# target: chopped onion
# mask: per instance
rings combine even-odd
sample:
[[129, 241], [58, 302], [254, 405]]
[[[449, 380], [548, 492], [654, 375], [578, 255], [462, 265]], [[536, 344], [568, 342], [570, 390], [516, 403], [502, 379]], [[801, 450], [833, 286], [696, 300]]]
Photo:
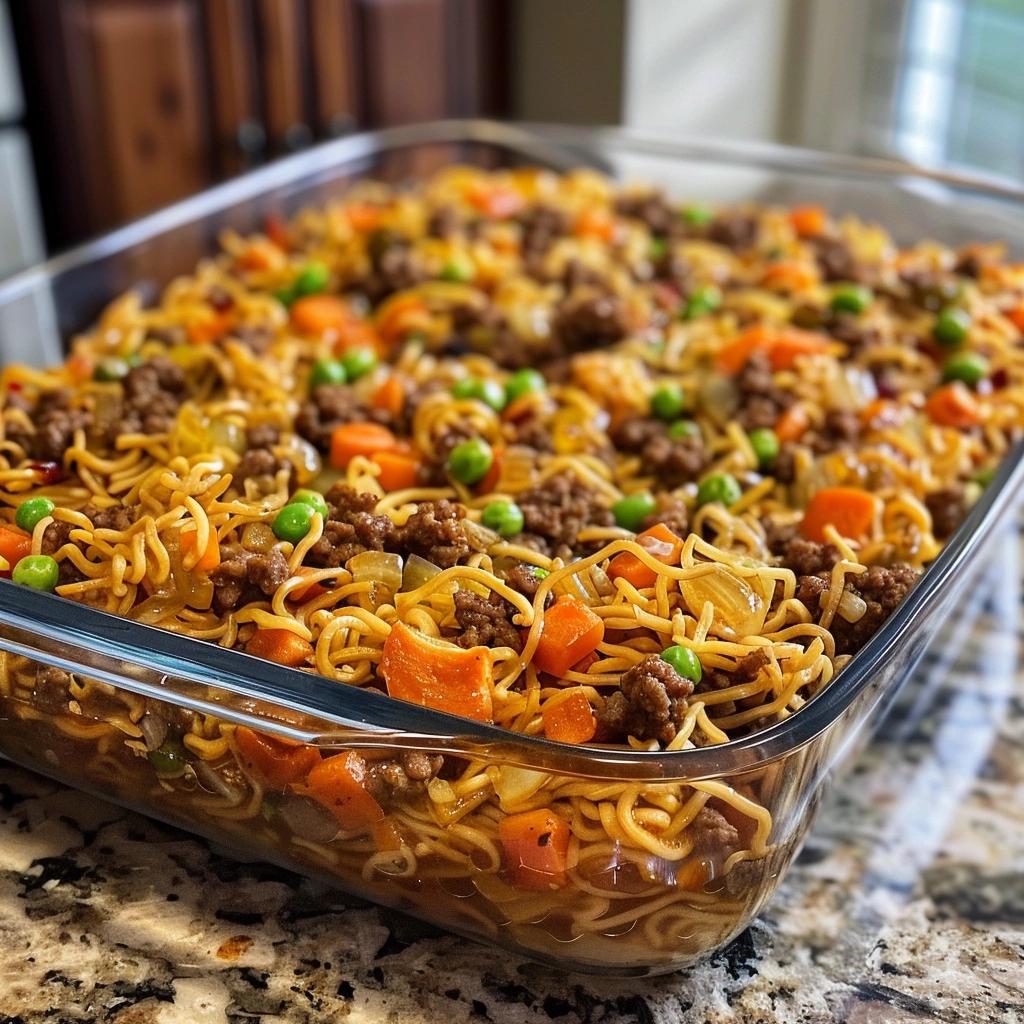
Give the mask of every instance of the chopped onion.
[[278, 541], [269, 525], [264, 523], [254, 522], [246, 525], [243, 529], [241, 537], [242, 546], [248, 551], [263, 554], [268, 553]]
[[341, 470], [331, 467], [327, 467], [322, 469], [314, 479], [309, 483], [309, 487], [320, 492], [320, 493], [325, 494], [330, 490], [332, 486], [340, 480], [344, 474]]
[[244, 430], [237, 424], [230, 421], [215, 419], [210, 422], [207, 429], [208, 435], [214, 446], [231, 450], [237, 453], [244, 452], [247, 443]]
[[698, 396], [701, 410], [718, 423], [723, 424], [729, 421], [738, 404], [738, 393], [734, 382], [723, 374], [709, 373], [704, 378], [700, 386]]
[[454, 803], [457, 798], [456, 794], [449, 782], [436, 778], [432, 778], [427, 784], [428, 795], [433, 802], [445, 804]]
[[511, 766], [502, 766], [494, 776], [494, 787], [504, 811], [520, 803], [537, 793], [549, 777], [545, 772]]
[[723, 567], [717, 567], [715, 571], [681, 582], [680, 588], [688, 608], [693, 615], [699, 618], [706, 602], [711, 601], [715, 610], [715, 620], [725, 625], [740, 637], [761, 633], [766, 611], [765, 601], [745, 580], [731, 573]]
[[847, 588], [838, 603], [837, 614], [847, 622], [856, 623], [866, 614], [867, 604], [861, 597]]
[[599, 594], [603, 596], [608, 596], [614, 594], [616, 589], [614, 585], [603, 568], [596, 564], [590, 567], [589, 573], [592, 583]]
[[498, 533], [468, 518], [463, 521], [464, 533], [471, 547], [480, 551], [487, 551], [501, 539]]
[[403, 558], [397, 554], [386, 552], [369, 551], [355, 555], [347, 561], [346, 567], [352, 575], [353, 581], [357, 583], [371, 581], [379, 584], [392, 593], [397, 592], [403, 585]]
[[298, 469], [301, 482], [305, 483], [320, 474], [322, 467], [322, 460], [318, 451], [311, 443], [295, 434], [289, 440], [289, 445], [296, 457], [292, 460]]
[[236, 804], [244, 798], [245, 793], [241, 786], [231, 781], [227, 777], [201, 758], [197, 758], [192, 764], [197, 775], [201, 786], [209, 792], [215, 793]]
[[337, 836], [340, 829], [337, 820], [320, 804], [308, 797], [288, 794], [281, 798], [273, 807], [276, 813], [293, 834], [313, 842], [324, 843], [330, 842]]
[[405, 591], [415, 590], [422, 586], [442, 572], [440, 567], [416, 554], [412, 554], [406, 561], [402, 574], [401, 589]]
[[163, 744], [168, 732], [168, 722], [160, 715], [153, 712], [147, 712], [137, 723], [147, 750], [150, 751], [158, 749]]

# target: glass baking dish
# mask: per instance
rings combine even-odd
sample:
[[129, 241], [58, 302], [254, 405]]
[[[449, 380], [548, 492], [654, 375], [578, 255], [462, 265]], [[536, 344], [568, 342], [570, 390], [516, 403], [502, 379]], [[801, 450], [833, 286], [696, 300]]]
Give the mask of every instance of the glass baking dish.
[[[0, 753], [16, 762], [237, 849], [328, 880], [352, 892], [542, 962], [577, 970], [639, 975], [676, 969], [731, 939], [769, 900], [813, 820], [828, 774], [863, 740], [981, 564], [980, 557], [1019, 494], [1024, 465], [1014, 449], [968, 517], [900, 609], [834, 682], [793, 717], [755, 735], [718, 746], [667, 753], [562, 745], [439, 713], [134, 622], [0, 580]], [[108, 301], [132, 286], [149, 295], [214, 248], [221, 229], [259, 230], [267, 216], [326, 201], [362, 175], [397, 182], [420, 177], [454, 161], [490, 167], [535, 164], [561, 169], [588, 164], [620, 178], [650, 181], [678, 197], [713, 201], [812, 202], [880, 221], [901, 241], [930, 235], [950, 244], [1000, 237], [1019, 250], [1024, 234], [1020, 191], [1008, 184], [764, 146], [661, 141], [614, 130], [522, 129], [478, 121], [404, 127], [332, 142], [201, 194], [0, 284], [0, 353], [5, 361], [52, 362], [62, 357], [62, 340], [91, 322]], [[260, 792], [235, 766], [231, 729], [240, 725], [327, 751], [358, 750], [370, 758], [389, 758], [416, 751], [442, 755], [456, 770], [472, 766], [481, 782], [470, 796], [431, 798], [398, 829], [326, 832], [285, 792]], [[525, 892], [505, 880], [497, 835], [502, 813], [545, 805], [555, 790], [573, 809], [567, 875]], [[200, 713], [210, 754], [193, 771], [171, 776], [139, 754], [139, 720]], [[672, 810], [678, 841], [658, 854], [624, 838], [594, 843], [593, 815], [627, 815], [640, 802]], [[721, 864], [687, 828], [704, 805], [727, 811], [746, 848]], [[47, 666], [75, 673], [70, 691], [47, 686]], [[473, 815], [486, 796], [490, 814]]]

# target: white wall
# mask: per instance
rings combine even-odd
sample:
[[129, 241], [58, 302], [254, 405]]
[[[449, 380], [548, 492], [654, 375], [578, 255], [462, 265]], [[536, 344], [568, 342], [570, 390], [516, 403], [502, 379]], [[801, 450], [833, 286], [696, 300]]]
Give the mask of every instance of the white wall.
[[774, 141], [789, 134], [789, 112], [782, 101], [787, 92], [787, 41], [798, 0], [629, 0], [626, 21], [623, 124], [637, 128]]

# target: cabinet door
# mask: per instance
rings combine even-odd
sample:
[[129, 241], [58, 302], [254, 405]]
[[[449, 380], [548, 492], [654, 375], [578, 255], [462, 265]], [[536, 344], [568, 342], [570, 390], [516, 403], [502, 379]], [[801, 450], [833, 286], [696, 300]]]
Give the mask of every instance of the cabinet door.
[[313, 100], [315, 128], [319, 137], [329, 137], [355, 128], [361, 121], [360, 89], [358, 60], [357, 15], [355, 0], [309, 0], [309, 33], [311, 62], [313, 73]]
[[199, 58], [200, 28], [196, 6], [189, 0], [161, 0], [143, 5], [116, 0], [92, 0], [86, 5], [77, 5], [85, 39], [92, 52], [96, 109], [86, 129], [102, 140], [108, 176], [107, 206], [112, 220], [128, 219], [202, 188], [210, 179], [208, 137]]

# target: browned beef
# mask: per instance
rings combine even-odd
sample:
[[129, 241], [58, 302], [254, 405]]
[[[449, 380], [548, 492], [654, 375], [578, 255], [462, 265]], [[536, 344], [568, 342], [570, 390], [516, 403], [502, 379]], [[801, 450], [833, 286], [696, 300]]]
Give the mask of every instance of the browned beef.
[[511, 647], [518, 653], [522, 648], [522, 638], [519, 628], [510, 620], [517, 610], [498, 594], [492, 593], [489, 598], [484, 598], [471, 591], [459, 589], [454, 596], [455, 614], [461, 633], [453, 639], [460, 647], [469, 648], [477, 646], [494, 647]]
[[214, 585], [213, 607], [218, 614], [224, 615], [254, 601], [259, 601], [271, 596], [288, 577], [288, 563], [279, 548], [275, 547], [265, 554], [247, 551], [240, 548], [231, 550], [229, 554], [210, 575]]
[[519, 592], [532, 601], [542, 580], [542, 576], [538, 575], [535, 567], [521, 562], [508, 570], [505, 580], [509, 587]]
[[461, 504], [445, 499], [431, 502], [421, 502], [405, 524], [395, 531], [394, 549], [405, 555], [416, 554], [444, 568], [455, 565], [472, 550], [466, 535], [463, 521], [467, 512]]
[[280, 442], [280, 430], [274, 425], [270, 423], [260, 423], [249, 427], [246, 433], [247, 448], [270, 448]]
[[538, 275], [543, 258], [554, 241], [568, 233], [570, 224], [565, 213], [557, 207], [541, 204], [537, 204], [524, 210], [517, 218], [522, 230], [521, 245], [521, 252], [524, 263], [531, 274]]
[[302, 404], [295, 420], [295, 431], [323, 452], [329, 451], [332, 433], [339, 425], [359, 421], [369, 421], [385, 424], [389, 423], [390, 417], [387, 411], [366, 406], [349, 386], [327, 384], [315, 388], [307, 401]]
[[566, 351], [573, 352], [598, 348], [612, 344], [626, 336], [629, 326], [625, 307], [620, 299], [615, 295], [576, 293], [561, 303], [555, 315], [553, 326], [557, 338]]
[[390, 229], [375, 230], [368, 238], [367, 249], [371, 265], [370, 272], [351, 286], [364, 294], [376, 305], [393, 293], [412, 287], [425, 279], [427, 275], [414, 254], [406, 237]]
[[596, 714], [601, 735], [610, 738], [622, 738], [632, 736], [639, 740], [654, 739], [667, 744], [673, 739], [686, 714], [688, 698], [693, 690], [692, 682], [679, 675], [671, 666], [657, 655], [651, 654], [625, 672], [620, 681], [620, 689], [611, 694]]
[[945, 539], [954, 532], [967, 513], [964, 488], [962, 484], [954, 484], [930, 493], [925, 497], [925, 504], [931, 514], [934, 535], [940, 539]]
[[366, 762], [366, 786], [371, 795], [385, 807], [421, 788], [424, 783], [437, 775], [441, 769], [443, 762], [442, 755], [431, 755], [417, 751], [408, 751], [395, 758]]
[[[7, 425], [6, 437], [26, 450], [29, 457], [38, 461], [62, 463], [65, 452], [72, 442], [77, 429], [89, 430], [94, 418], [89, 410], [71, 407], [72, 393], [69, 389], [58, 389], [42, 394], [29, 414], [35, 428], [33, 433], [14, 424]], [[12, 400], [13, 396], [8, 396], [8, 404], [24, 407], [25, 403]]]
[[123, 408], [121, 422], [113, 425], [112, 436], [108, 436], [108, 443], [112, 443], [118, 433], [165, 434], [172, 426], [187, 389], [186, 378], [181, 368], [169, 359], [158, 356], [141, 365], [130, 370], [123, 380]]
[[[900, 604], [919, 578], [919, 572], [908, 565], [897, 565], [892, 567], [872, 566], [860, 576], [847, 576], [846, 583], [851, 592], [863, 598], [868, 609], [858, 622], [850, 623], [837, 614], [831, 624], [830, 631], [835, 639], [837, 654], [854, 654], [864, 646]], [[813, 618], [819, 617], [821, 601], [830, 588], [830, 579], [828, 575], [802, 576], [798, 579], [798, 597], [807, 607]]]
[[267, 448], [250, 448], [242, 456], [233, 473], [234, 480], [238, 482], [254, 478], [274, 476], [281, 469], [289, 466], [288, 460], [277, 456]]
[[586, 526], [614, 526], [614, 517], [604, 500], [598, 493], [585, 486], [574, 474], [566, 472], [552, 477], [517, 496], [517, 503], [523, 513], [525, 539], [540, 550], [555, 550], [562, 546], [572, 548], [581, 529]]
[[95, 530], [106, 529], [122, 532], [127, 531], [135, 521], [139, 511], [137, 506], [130, 508], [119, 504], [103, 509], [90, 504], [82, 509], [83, 514], [89, 518]]
[[824, 454], [854, 445], [859, 440], [861, 429], [860, 418], [856, 412], [846, 409], [827, 410], [822, 428], [809, 434], [807, 440], [812, 450], [817, 454]]
[[368, 493], [360, 494], [344, 484], [335, 484], [326, 495], [329, 511], [321, 538], [313, 545], [307, 556], [307, 561], [313, 566], [334, 568], [344, 565], [351, 557], [366, 551], [382, 551], [394, 544], [395, 528], [389, 517], [374, 513], [378, 498]]
[[55, 667], [40, 664], [36, 666], [35, 684], [32, 691], [32, 702], [38, 709], [51, 714], [56, 714], [66, 711], [70, 697], [68, 689], [72, 682], [72, 676], [65, 671]]
[[830, 282], [858, 282], [866, 279], [867, 269], [857, 262], [848, 244], [839, 237], [824, 235], [811, 240], [817, 263], [823, 279]]
[[694, 839], [694, 848], [697, 853], [712, 856], [719, 860], [723, 860], [739, 846], [739, 832], [720, 812], [709, 806], [704, 806], [694, 820], [690, 828]]
[[776, 554], [780, 555], [781, 565], [790, 569], [798, 576], [830, 573], [839, 558], [839, 552], [834, 546], [811, 541], [798, 536], [792, 536]]
[[770, 362], [765, 352], [755, 352], [747, 361], [735, 380], [739, 398], [737, 418], [746, 430], [774, 426], [782, 412], [794, 403], [795, 396], [787, 390], [776, 386]]
[[642, 222], [652, 234], [659, 236], [667, 236], [675, 231], [679, 223], [679, 217], [662, 192], [657, 190], [647, 192], [620, 196], [615, 200], [614, 209], [619, 215]]
[[734, 211], [726, 211], [717, 215], [708, 228], [707, 237], [712, 241], [738, 252], [749, 250], [756, 245], [759, 233], [759, 222], [756, 215]]
[[657, 498], [658, 508], [643, 520], [642, 528], [647, 529], [657, 524], [662, 524], [679, 537], [685, 538], [690, 533], [689, 518], [689, 509], [684, 499], [670, 494], [660, 494]]

